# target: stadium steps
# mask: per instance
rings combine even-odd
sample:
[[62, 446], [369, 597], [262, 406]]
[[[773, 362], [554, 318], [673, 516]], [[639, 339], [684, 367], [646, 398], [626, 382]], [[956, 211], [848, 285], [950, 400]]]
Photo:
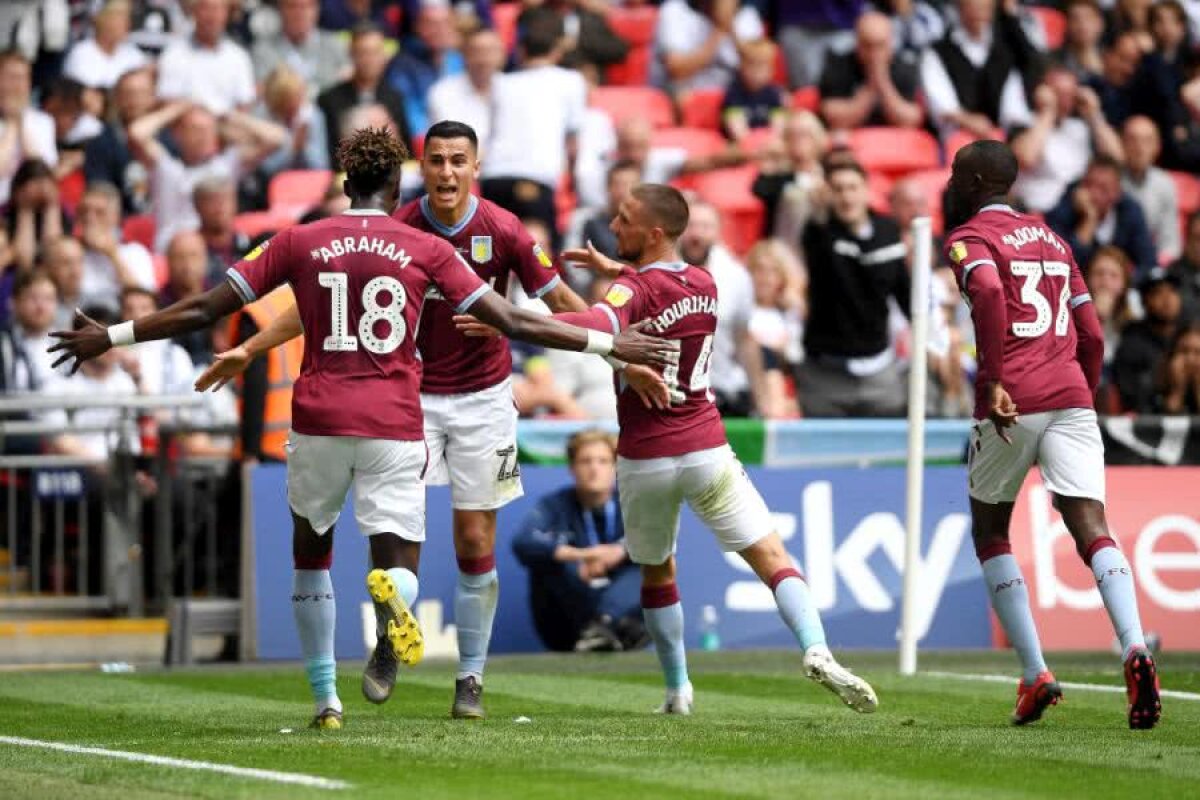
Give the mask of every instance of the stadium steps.
[[13, 612], [6, 612], [0, 618], [0, 665], [99, 664], [110, 662], [161, 663], [166, 641], [167, 625], [164, 618], [127, 619], [103, 619], [83, 617], [47, 616], [25, 617]]

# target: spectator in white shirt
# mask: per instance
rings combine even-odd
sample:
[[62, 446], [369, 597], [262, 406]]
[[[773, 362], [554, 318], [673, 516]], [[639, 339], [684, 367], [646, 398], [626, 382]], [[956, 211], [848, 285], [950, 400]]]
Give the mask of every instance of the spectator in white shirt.
[[227, 37], [225, 33], [229, 18], [229, 0], [194, 0], [192, 11], [194, 29], [191, 37], [178, 39], [168, 45], [159, 59], [158, 96], [163, 99], [192, 101], [219, 115], [236, 108], [246, 109], [255, 101], [256, 91], [251, 60], [245, 50]]
[[680, 254], [685, 262], [706, 269], [715, 281], [718, 297], [718, 322], [713, 341], [711, 368], [711, 387], [722, 416], [746, 417], [763, 410], [760, 400], [764, 397], [762, 353], [749, 328], [754, 309], [754, 289], [749, 273], [720, 240], [721, 221], [717, 208], [705, 202], [695, 201], [691, 204], [688, 226], [679, 241]]
[[1082, 177], [1094, 151], [1120, 159], [1122, 150], [1120, 137], [1106, 120], [1095, 92], [1090, 87], [1081, 87], [1075, 74], [1062, 65], [1049, 69], [1034, 93], [1036, 114], [1032, 125], [1015, 133], [1010, 143], [1021, 168], [1013, 191], [1030, 210], [1043, 213], [1054, 206], [1067, 186]]
[[141, 49], [128, 40], [131, 21], [131, 3], [127, 0], [108, 0], [95, 15], [93, 37], [77, 42], [69, 51], [63, 67], [63, 74], [92, 89], [110, 90], [122, 75], [145, 65], [147, 60]]
[[491, 119], [493, 112], [493, 86], [504, 65], [505, 56], [503, 44], [498, 34], [488, 29], [479, 29], [467, 37], [464, 47], [465, 73], [444, 77], [438, 80], [430, 90], [427, 102], [430, 124], [445, 120], [453, 120], [465, 123], [475, 129], [481, 145], [481, 154], [491, 135]]
[[286, 129], [289, 135], [285, 143], [261, 163], [260, 171], [266, 180], [278, 173], [287, 170], [327, 170], [330, 166], [325, 117], [307, 97], [304, 79], [287, 65], [281, 65], [268, 75], [263, 88], [263, 105], [259, 110], [259, 114]]
[[1019, 22], [1004, 16], [996, 18], [994, 0], [957, 0], [958, 19], [945, 39], [925, 51], [921, 61], [921, 81], [929, 114], [944, 136], [960, 128], [978, 137], [988, 136], [997, 126], [1004, 129], [1029, 124], [1031, 116], [1025, 94], [1017, 56], [1005, 32], [1020, 37]]
[[121, 200], [119, 191], [111, 184], [101, 183], [89, 186], [79, 203], [77, 214], [81, 242], [85, 249], [83, 264], [82, 294], [84, 304], [102, 305], [116, 310], [122, 290], [132, 288], [151, 290], [155, 285], [153, 261], [150, 254], [141, 243], [121, 241]]
[[55, 376], [51, 365], [58, 357], [47, 349], [55, 342], [48, 335], [54, 326], [58, 304], [58, 294], [54, 282], [44, 270], [34, 270], [18, 276], [13, 286], [12, 303], [13, 319], [12, 332], [17, 343], [24, 351], [25, 361], [29, 370], [28, 385], [35, 390], [43, 388]]
[[[590, 358], [585, 354], [552, 349], [547, 349], [544, 355], [555, 386], [569, 396], [589, 419], [616, 419], [617, 414], [612, 369], [603, 359]], [[602, 303], [605, 294], [613, 282], [609, 279], [596, 277], [588, 294], [588, 303]]]
[[40, 159], [52, 168], [58, 161], [54, 123], [50, 116], [32, 106], [30, 102], [32, 89], [32, 69], [29, 61], [16, 50], [0, 52], [0, 208], [8, 203], [12, 178], [22, 163], [31, 158]]
[[[218, 175], [236, 180], [286, 142], [288, 132], [276, 124], [233, 110], [222, 119], [231, 138], [240, 143], [223, 148], [217, 119], [205, 108], [181, 101], [170, 104], [137, 120], [129, 129], [130, 140], [136, 155], [151, 172], [151, 203], [156, 221], [155, 250], [161, 252], [175, 231], [198, 227], [198, 218], [192, 200], [192, 193], [197, 182], [206, 176]], [[171, 124], [180, 157], [173, 156], [158, 139], [159, 131]]]
[[320, 9], [317, 0], [278, 0], [281, 29], [277, 35], [256, 41], [252, 51], [256, 80], [261, 84], [278, 66], [285, 65], [300, 75], [308, 89], [308, 99], [315, 99], [317, 94], [348, 76], [350, 69], [349, 58], [345, 42], [333, 33], [317, 29], [317, 23]]
[[[175, 394], [184, 395], [192, 393], [193, 361], [186, 351], [173, 340], [165, 339], [137, 343], [129, 349], [137, 358], [137, 372], [143, 394], [152, 395]], [[159, 310], [157, 300], [152, 292], [138, 288], [127, 288], [122, 292], [120, 300], [120, 312], [122, 320], [135, 321]]]
[[504, 76], [493, 88], [494, 111], [491, 135], [482, 164], [480, 188], [484, 196], [520, 217], [539, 220], [558, 238], [555, 191], [568, 168], [568, 153], [573, 150], [586, 105], [587, 84], [578, 72], [557, 66], [566, 46], [561, 16], [549, 9], [537, 9], [537, 13], [528, 13], [520, 45], [522, 64], [518, 71]]
[[1177, 191], [1174, 181], [1164, 170], [1155, 165], [1161, 152], [1161, 137], [1158, 129], [1152, 120], [1144, 116], [1132, 116], [1126, 122], [1122, 131], [1125, 166], [1122, 182], [1124, 189], [1138, 201], [1142, 208], [1161, 264], [1176, 259], [1182, 251]]
[[61, 235], [45, 244], [42, 251], [41, 264], [56, 286], [58, 303], [54, 319], [54, 329], [67, 329], [71, 326], [75, 309], [82, 308], [83, 261], [84, 253], [82, 245], [74, 237]]
[[[715, 0], [702, 4], [694, 4], [684, 0], [667, 0], [661, 5], [655, 31], [654, 56], [650, 66], [650, 82], [676, 94], [703, 88], [727, 88], [740, 62], [740, 48], [743, 43], [764, 38], [765, 29], [757, 11], [749, 3], [739, 8], [738, 0]], [[704, 11], [697, 10], [696, 5], [704, 5]]]

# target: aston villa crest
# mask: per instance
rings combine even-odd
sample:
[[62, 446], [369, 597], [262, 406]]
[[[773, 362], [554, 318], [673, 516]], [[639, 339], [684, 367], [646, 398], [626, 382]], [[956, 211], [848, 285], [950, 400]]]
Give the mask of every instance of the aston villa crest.
[[479, 263], [485, 263], [491, 260], [493, 252], [492, 249], [492, 236], [473, 236], [471, 239], [471, 257], [474, 262]]

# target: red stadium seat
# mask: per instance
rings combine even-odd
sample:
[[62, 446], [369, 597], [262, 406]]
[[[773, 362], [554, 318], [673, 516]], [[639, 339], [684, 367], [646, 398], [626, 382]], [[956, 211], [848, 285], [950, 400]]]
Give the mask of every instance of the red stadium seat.
[[940, 167], [940, 154], [937, 140], [924, 130], [886, 127], [857, 128], [849, 133], [849, 146], [867, 171], [878, 171], [893, 177], [915, 171]]
[[[964, 130], [957, 130], [948, 137], [946, 143], [946, 164], [950, 166], [957, 151], [967, 144], [976, 141], [980, 138], [969, 132]], [[986, 138], [999, 141], [1003, 141], [1005, 137], [1003, 131], [999, 129], [994, 129]]]
[[491, 10], [494, 29], [502, 39], [506, 52], [510, 52], [516, 47], [517, 33], [517, 18], [522, 10], [522, 5], [518, 2], [495, 3]]
[[722, 237], [731, 250], [743, 257], [755, 243], [761, 239], [765, 213], [761, 201], [752, 194], [751, 187], [758, 172], [756, 165], [722, 169], [694, 176], [690, 182], [698, 195], [716, 207], [722, 220]]
[[749, 130], [745, 136], [740, 140], [739, 145], [741, 149], [749, 153], [756, 153], [761, 151], [769, 142], [780, 138], [779, 133], [772, 127], [762, 127]]
[[268, 183], [268, 204], [272, 213], [288, 214], [297, 219], [322, 201], [332, 182], [333, 174], [330, 170], [290, 170], [276, 174]]
[[644, 117], [656, 128], [670, 127], [675, 125], [675, 115], [673, 105], [666, 93], [656, 88], [644, 86], [604, 86], [592, 90], [588, 105], [606, 112], [612, 119], [617, 124], [634, 115]]
[[615, 7], [610, 9], [606, 16], [606, 20], [614, 32], [632, 46], [648, 46], [653, 43], [658, 14], [658, 9], [652, 6], [640, 6], [631, 8]]
[[1045, 35], [1047, 49], [1055, 50], [1061, 47], [1065, 38], [1066, 19], [1064, 13], [1056, 9], [1039, 6], [1033, 6], [1028, 9], [1039, 22]]
[[609, 66], [605, 73], [605, 81], [607, 85], [616, 86], [642, 86], [648, 83], [652, 50], [651, 46], [636, 46], [631, 49], [623, 62]]
[[702, 128], [717, 131], [721, 130], [721, 108], [724, 97], [724, 89], [699, 89], [686, 94], [681, 101], [681, 121], [683, 126], [693, 128]]
[[153, 253], [154, 249], [156, 230], [156, 220], [151, 214], [127, 216], [122, 225], [122, 237], [124, 241], [140, 243]]
[[83, 195], [86, 184], [86, 179], [82, 168], [78, 168], [59, 179], [58, 184], [60, 203], [69, 215], [74, 215], [77, 206]]
[[577, 197], [574, 192], [570, 174], [566, 172], [560, 180], [555, 193], [556, 220], [559, 231], [566, 231], [570, 226], [572, 216], [577, 207]]
[[237, 215], [234, 220], [234, 229], [250, 238], [254, 238], [265, 233], [276, 233], [294, 224], [297, 219], [292, 215], [271, 210], [263, 211], [248, 212]]
[[419, 159], [423, 157], [423, 151], [425, 140], [425, 134], [415, 134], [411, 136], [412, 154], [414, 158]]
[[888, 175], [880, 172], [869, 172], [867, 178], [867, 184], [870, 208], [878, 213], [890, 213], [890, 203], [888, 195], [893, 181]]
[[1188, 173], [1173, 171], [1168, 171], [1175, 184], [1178, 201], [1178, 208], [1181, 216], [1185, 218], [1193, 212], [1200, 209], [1200, 180]]
[[672, 147], [685, 149], [689, 156], [703, 156], [722, 151], [728, 147], [727, 141], [719, 134], [712, 130], [688, 127], [661, 128], [653, 133], [652, 145], [656, 147]]
[[796, 109], [804, 109], [815, 113], [818, 111], [820, 103], [820, 94], [817, 86], [808, 86], [797, 89], [792, 95], [792, 107]]

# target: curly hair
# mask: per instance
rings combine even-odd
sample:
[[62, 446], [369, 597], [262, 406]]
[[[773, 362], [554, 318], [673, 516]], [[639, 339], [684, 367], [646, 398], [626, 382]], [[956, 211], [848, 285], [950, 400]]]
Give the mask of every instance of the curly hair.
[[346, 180], [357, 196], [368, 196], [379, 191], [395, 180], [402, 165], [409, 155], [404, 143], [386, 128], [364, 128], [355, 131], [340, 142], [337, 151], [337, 162], [346, 175]]

